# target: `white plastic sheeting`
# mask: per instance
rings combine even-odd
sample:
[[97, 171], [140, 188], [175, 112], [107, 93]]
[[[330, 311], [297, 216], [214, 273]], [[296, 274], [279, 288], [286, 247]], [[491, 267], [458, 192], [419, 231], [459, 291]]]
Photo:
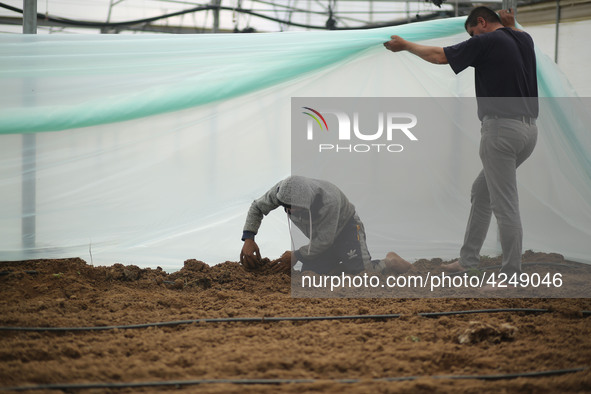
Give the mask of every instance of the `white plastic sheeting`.
[[527, 32], [531, 34], [540, 50], [548, 55], [551, 59], [555, 59], [555, 50], [558, 49], [557, 61], [561, 70], [567, 77], [579, 96], [586, 97], [591, 97], [591, 73], [588, 72], [588, 65], [591, 64], [591, 51], [581, 49], [588, 46], [588, 37], [591, 31], [591, 20], [586, 20], [567, 22], [560, 22], [559, 27], [558, 48], [556, 48], [556, 24], [551, 24], [530, 26], [526, 27]]
[[[364, 31], [243, 35], [153, 36], [0, 36], [0, 213], [0, 260], [34, 258], [80, 257], [96, 265], [129, 264], [177, 270], [187, 258], [196, 258], [211, 264], [238, 259], [242, 226], [249, 203], [290, 172], [290, 97], [338, 96], [367, 97], [446, 97], [473, 96], [473, 75], [469, 70], [456, 77], [448, 66], [433, 66], [407, 53], [391, 54], [380, 45], [393, 34], [435, 45], [449, 45], [467, 38], [461, 18]], [[525, 248], [559, 253], [580, 261], [591, 261], [588, 242], [591, 237], [591, 138], [581, 131], [581, 113], [571, 109], [589, 104], [574, 97], [566, 109], [557, 104], [543, 110], [540, 120], [540, 141], [535, 153], [519, 172]], [[468, 211], [470, 183], [479, 170], [478, 148], [479, 132], [475, 129], [472, 135], [457, 134], [465, 148], [459, 151], [448, 145], [449, 154], [419, 165], [431, 166], [446, 189], [437, 200], [418, 194], [410, 210], [425, 218], [438, 217], [443, 209], [448, 220], [434, 220], [424, 227], [399, 222], [386, 230], [372, 231], [372, 219], [365, 220], [370, 250], [376, 258], [390, 248], [408, 259], [458, 256]], [[277, 209], [265, 219], [256, 239], [264, 256], [275, 257], [291, 247], [285, 215]], [[538, 53], [540, 92], [546, 96], [574, 96], [573, 90], [548, 57]], [[22, 179], [34, 174], [36, 199], [33, 214], [23, 204]], [[23, 245], [22, 220], [34, 215], [35, 231], [24, 235], [34, 246]], [[483, 253], [499, 253], [493, 230]], [[457, 179], [453, 169], [458, 162], [474, 172]], [[371, 200], [353, 201], [361, 213]], [[382, 246], [384, 238], [400, 240], [394, 245]], [[24, 134], [34, 132], [34, 143], [25, 140]], [[416, 179], [409, 188], [431, 179]], [[26, 169], [34, 158], [35, 172]], [[439, 238], [456, 240], [440, 244]]]

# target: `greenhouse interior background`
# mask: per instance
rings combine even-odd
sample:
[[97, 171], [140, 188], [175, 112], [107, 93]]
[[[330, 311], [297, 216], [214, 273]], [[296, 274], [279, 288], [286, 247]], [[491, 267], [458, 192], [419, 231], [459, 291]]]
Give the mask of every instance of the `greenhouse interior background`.
[[[5, 0], [0, 1], [0, 75], [4, 87], [0, 93], [0, 194], [4, 200], [0, 212], [0, 261], [34, 258], [80, 257], [92, 264], [126, 263], [177, 270], [185, 259], [194, 258], [213, 264], [238, 259], [242, 226], [250, 202], [290, 172], [290, 98], [328, 96], [411, 97], [461, 97], [473, 95], [471, 74], [455, 77], [449, 69], [425, 64], [406, 56], [395, 57], [380, 46], [392, 33], [443, 46], [467, 39], [462, 19], [476, 3], [453, 1], [435, 2], [326, 0], [262, 1], [214, 0], [207, 2], [160, 0], [41, 0], [36, 2]], [[494, 8], [516, 6], [518, 24], [532, 36], [538, 50], [539, 74], [546, 96], [567, 101], [548, 103], [552, 112], [559, 106], [572, 108], [573, 116], [564, 108], [546, 122], [555, 126], [522, 173], [525, 225], [534, 229], [523, 246], [562, 254], [576, 261], [589, 262], [587, 239], [591, 236], [590, 145], [584, 122], [591, 92], [589, 37], [591, 30], [591, 0], [569, 1], [477, 2]], [[367, 224], [369, 241], [378, 255], [393, 248], [409, 259], [457, 256], [470, 202], [445, 195], [418, 201], [414, 207], [422, 216], [405, 218], [416, 222], [417, 231], [412, 234], [377, 223]], [[260, 246], [266, 256], [277, 257], [291, 246], [285, 216], [274, 211], [261, 227]], [[459, 196], [467, 197], [473, 173], [459, 176], [448, 170], [440, 184], [457, 186]], [[476, 167], [477, 130], [472, 130], [469, 147], [458, 155]], [[34, 31], [24, 33], [32, 4], [37, 15]], [[499, 252], [493, 229], [486, 253]], [[556, 234], [543, 231], [550, 223], [556, 226]], [[431, 228], [426, 220], [431, 214], [438, 218]], [[363, 211], [364, 196], [356, 196]], [[399, 198], [414, 199], [410, 191]], [[566, 127], [560, 116], [571, 120]]]

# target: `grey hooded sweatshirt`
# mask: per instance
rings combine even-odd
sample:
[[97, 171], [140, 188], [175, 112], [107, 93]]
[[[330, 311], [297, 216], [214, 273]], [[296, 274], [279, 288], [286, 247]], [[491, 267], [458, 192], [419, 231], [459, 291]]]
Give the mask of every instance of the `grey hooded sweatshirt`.
[[318, 255], [329, 249], [347, 223], [355, 215], [355, 207], [338, 187], [327, 181], [297, 176], [290, 176], [275, 185], [261, 197], [255, 200], [250, 206], [244, 227], [243, 240], [247, 238], [253, 238], [258, 231], [264, 216], [280, 206], [291, 209], [290, 219], [310, 240], [310, 244], [297, 249], [296, 256], [301, 261]]

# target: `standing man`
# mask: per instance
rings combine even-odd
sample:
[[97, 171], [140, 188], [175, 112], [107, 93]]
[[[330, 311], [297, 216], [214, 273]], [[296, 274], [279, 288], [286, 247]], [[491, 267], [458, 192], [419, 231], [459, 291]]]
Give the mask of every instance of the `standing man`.
[[471, 187], [471, 209], [459, 260], [444, 266], [449, 271], [460, 272], [478, 265], [480, 252], [489, 228], [492, 212], [497, 219], [503, 256], [501, 272], [507, 274], [509, 279], [512, 275], [521, 273], [522, 227], [520, 218], [516, 177], [516, 168], [531, 155], [536, 143], [538, 131], [535, 122], [538, 115], [536, 64], [533, 39], [528, 34], [515, 28], [514, 14], [511, 9], [500, 11], [500, 16], [487, 7], [476, 7], [469, 15], [465, 23], [465, 28], [471, 38], [461, 43], [443, 48], [416, 44], [395, 36], [383, 45], [392, 52], [408, 51], [434, 64], [450, 64], [456, 75], [471, 65], [475, 70], [475, 85], [478, 108], [478, 116], [482, 123], [481, 129], [480, 156], [483, 168]]

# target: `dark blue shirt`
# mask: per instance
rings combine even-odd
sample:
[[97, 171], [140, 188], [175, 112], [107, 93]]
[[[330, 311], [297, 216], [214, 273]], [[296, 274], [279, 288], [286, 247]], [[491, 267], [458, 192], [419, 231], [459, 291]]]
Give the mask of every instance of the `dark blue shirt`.
[[477, 35], [461, 43], [443, 48], [449, 64], [456, 74], [471, 66], [475, 68], [475, 86], [478, 105], [478, 115], [481, 120], [484, 115], [509, 116], [521, 116], [538, 117], [538, 95], [536, 69], [536, 61], [533, 40], [529, 34], [508, 28], [501, 28], [491, 32]]

